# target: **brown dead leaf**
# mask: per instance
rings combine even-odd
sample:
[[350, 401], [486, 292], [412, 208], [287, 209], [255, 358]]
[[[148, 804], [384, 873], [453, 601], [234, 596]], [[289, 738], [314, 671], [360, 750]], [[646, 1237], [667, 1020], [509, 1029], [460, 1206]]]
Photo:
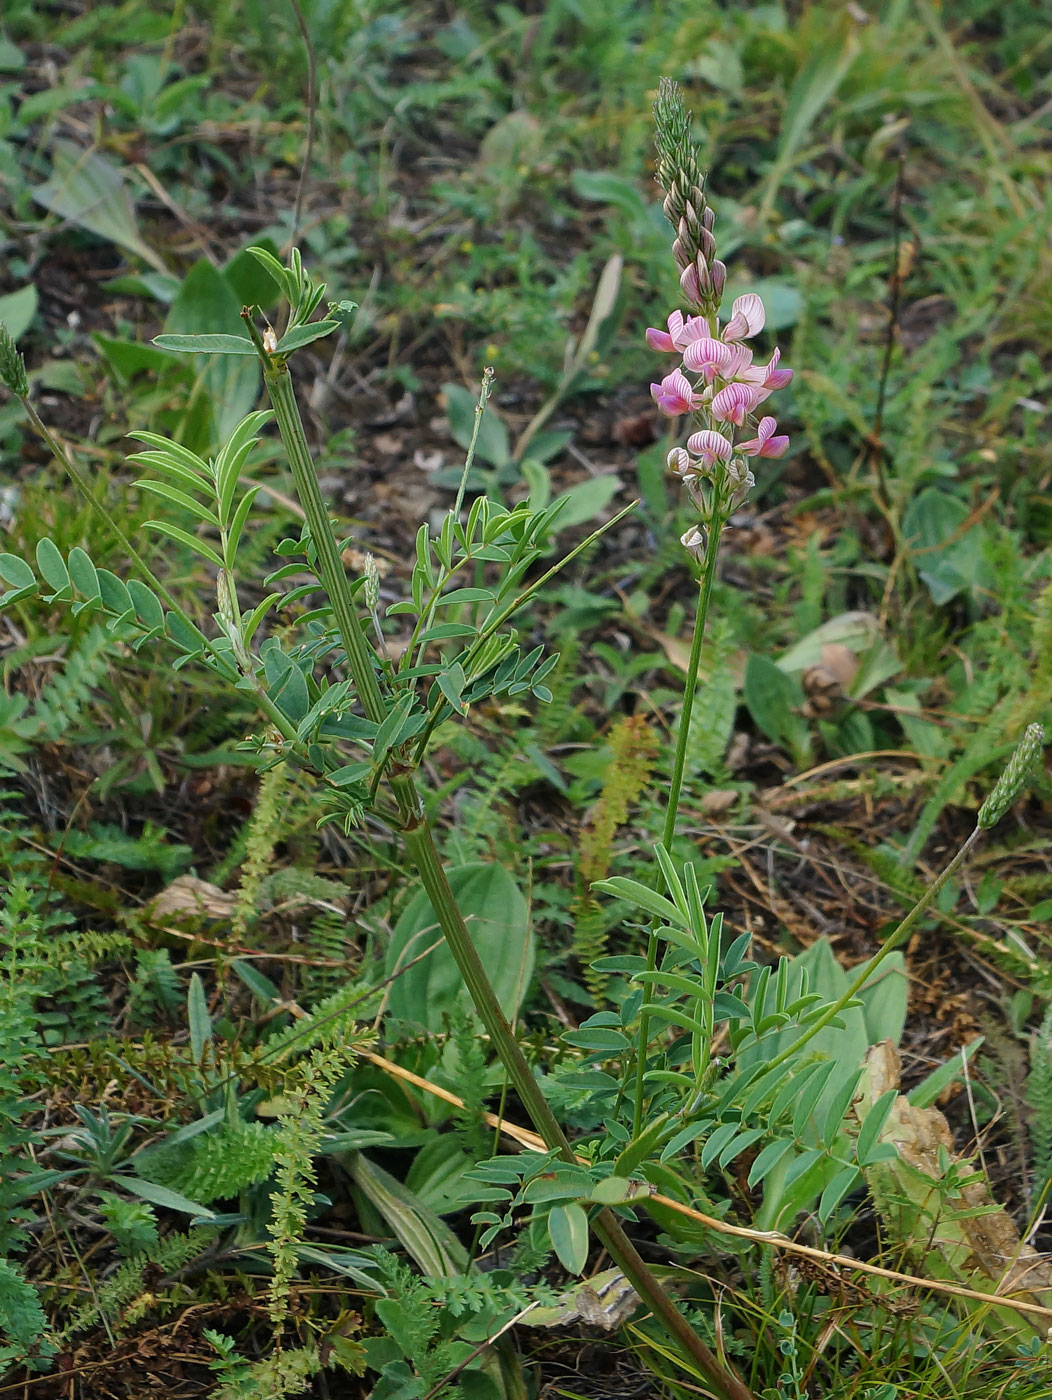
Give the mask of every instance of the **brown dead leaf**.
[[153, 922], [184, 918], [228, 919], [232, 916], [236, 903], [235, 895], [224, 891], [211, 883], [189, 875], [179, 877], [145, 906], [144, 913]]
[[[1049, 1259], [1022, 1242], [1014, 1223], [1005, 1208], [995, 1206], [986, 1177], [968, 1170], [963, 1175], [973, 1178], [951, 1192], [943, 1184], [948, 1173], [974, 1164], [956, 1154], [948, 1121], [938, 1109], [916, 1107], [901, 1093], [895, 1100], [878, 1140], [896, 1147], [897, 1158], [866, 1169], [867, 1180], [891, 1230], [909, 1235], [914, 1252], [926, 1254], [931, 1271], [948, 1275], [969, 1286], [987, 1287], [1048, 1307], [1052, 1302], [1052, 1266]], [[872, 1047], [867, 1054], [858, 1110], [860, 1122], [882, 1093], [900, 1086], [900, 1064], [897, 1050], [889, 1040]]]
[[[661, 648], [672, 665], [685, 673], [688, 669], [691, 646], [691, 637], [675, 637], [658, 629], [641, 624], [639, 630], [651, 641], [655, 643]], [[746, 654], [743, 649], [726, 658], [724, 663], [730, 670], [734, 678], [735, 689], [740, 689], [744, 679]], [[703, 684], [705, 677], [704, 670], [698, 680]]]
[[840, 643], [829, 643], [822, 646], [821, 661], [822, 668], [836, 679], [844, 689], [848, 689], [853, 681], [859, 669], [858, 655], [849, 647]]
[[717, 819], [729, 812], [735, 805], [740, 795], [736, 789], [714, 789], [705, 794], [700, 803], [701, 810], [707, 816]]

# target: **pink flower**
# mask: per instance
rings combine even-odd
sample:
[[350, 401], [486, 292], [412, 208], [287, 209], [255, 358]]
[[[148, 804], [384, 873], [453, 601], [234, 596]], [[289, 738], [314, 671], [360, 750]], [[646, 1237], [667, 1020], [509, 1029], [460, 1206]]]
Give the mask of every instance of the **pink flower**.
[[784, 454], [789, 444], [788, 435], [774, 435], [777, 424], [775, 417], [764, 416], [757, 426], [757, 438], [737, 444], [737, 452], [745, 456], [755, 456], [769, 458], [778, 458]]
[[746, 417], [759, 400], [760, 391], [749, 385], [738, 383], [731, 383], [717, 393], [710, 404], [710, 411], [713, 418], [719, 421], [727, 421], [739, 426], [743, 424]]
[[688, 437], [687, 447], [699, 460], [699, 464], [704, 470], [710, 471], [716, 461], [725, 462], [730, 460], [734, 450], [731, 442], [719, 432], [712, 430], [702, 430]]
[[736, 299], [733, 304], [731, 317], [723, 329], [723, 339], [730, 343], [755, 335], [762, 329], [765, 323], [765, 310], [761, 299], [756, 293], [750, 293]]
[[768, 365], [749, 368], [740, 376], [746, 382], [765, 389], [769, 392], [785, 387], [794, 376], [791, 368], [777, 368], [780, 358], [780, 349], [776, 348]]
[[651, 393], [661, 413], [672, 418], [694, 410], [700, 403], [700, 396], [695, 393], [689, 381], [680, 369], [664, 377], [660, 384], [651, 383]]
[[667, 353], [674, 353], [678, 348], [675, 337], [682, 331], [684, 320], [682, 313], [676, 309], [667, 318], [667, 332], [651, 327], [646, 330], [646, 341], [648, 346], [655, 351]]
[[709, 326], [704, 317], [690, 317], [685, 319], [682, 313], [676, 309], [667, 319], [668, 331], [661, 331], [655, 328], [648, 328], [646, 332], [646, 340], [649, 347], [654, 350], [665, 353], [683, 352], [686, 346], [709, 335]]
[[729, 369], [734, 365], [736, 357], [731, 349], [718, 340], [707, 337], [693, 341], [682, 350], [684, 367], [694, 372], [702, 372], [709, 384], [718, 376], [724, 378], [730, 378]]

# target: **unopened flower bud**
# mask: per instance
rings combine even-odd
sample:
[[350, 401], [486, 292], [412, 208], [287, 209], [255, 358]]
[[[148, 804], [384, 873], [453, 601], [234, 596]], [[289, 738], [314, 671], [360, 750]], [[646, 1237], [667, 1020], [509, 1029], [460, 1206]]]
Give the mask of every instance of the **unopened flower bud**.
[[985, 830], [993, 827], [1005, 814], [1026, 786], [1041, 756], [1045, 738], [1043, 727], [1035, 723], [1028, 726], [992, 792], [980, 809], [977, 821], [978, 827]]
[[216, 581], [217, 593], [218, 620], [230, 644], [236, 659], [243, 672], [248, 675], [252, 668], [252, 662], [245, 647], [240, 624], [235, 578], [226, 568], [219, 570]]
[[751, 471], [747, 471], [741, 481], [732, 494], [729, 503], [731, 512], [737, 511], [744, 504], [755, 485], [755, 477]]
[[681, 536], [681, 544], [699, 561], [705, 552], [707, 541], [705, 531], [699, 526], [693, 526]]
[[370, 612], [375, 612], [379, 604], [380, 590], [380, 579], [378, 566], [375, 558], [372, 554], [367, 552], [364, 559], [363, 571], [364, 577], [364, 595], [366, 606]]
[[24, 360], [18, 351], [5, 323], [0, 322], [0, 380], [11, 393], [22, 399], [28, 397], [29, 389]]

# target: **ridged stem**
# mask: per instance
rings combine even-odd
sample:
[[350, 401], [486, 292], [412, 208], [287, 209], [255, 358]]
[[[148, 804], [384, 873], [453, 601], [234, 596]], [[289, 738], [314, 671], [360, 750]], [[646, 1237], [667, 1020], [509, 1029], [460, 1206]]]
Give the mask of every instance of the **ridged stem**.
[[[679, 807], [685, 775], [686, 757], [702, 652], [721, 536], [726, 522], [725, 518], [716, 516], [709, 531], [699, 584], [699, 597], [688, 664], [661, 844], [670, 852], [675, 835]], [[650, 1020], [649, 1005], [654, 996], [654, 984], [649, 979], [644, 985], [636, 1050], [636, 1067], [633, 1110], [633, 1137], [638, 1136], [642, 1128], [647, 1050]], [[652, 973], [657, 967], [658, 942], [656, 928], [652, 926], [647, 945], [647, 970]]]
[[330, 603], [356, 689], [367, 718], [375, 724], [383, 723], [388, 711], [373, 665], [374, 654], [354, 604], [326, 506], [319, 487], [290, 375], [284, 361], [265, 365], [265, 379], [300, 503], [303, 509], [317, 556], [319, 574]]

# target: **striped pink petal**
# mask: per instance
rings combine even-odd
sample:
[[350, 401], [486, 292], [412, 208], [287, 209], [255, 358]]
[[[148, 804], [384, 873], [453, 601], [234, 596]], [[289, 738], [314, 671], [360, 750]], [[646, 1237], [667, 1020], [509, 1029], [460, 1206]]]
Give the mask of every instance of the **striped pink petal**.
[[720, 341], [706, 337], [689, 343], [683, 350], [683, 365], [691, 371], [702, 373], [710, 384], [716, 376], [729, 377], [727, 371], [735, 358], [732, 351]]
[[733, 344], [728, 347], [732, 356], [723, 376], [728, 379], [739, 379], [747, 383], [754, 382], [753, 377], [754, 372], [751, 368], [753, 356], [753, 351], [748, 347], [742, 344]]
[[660, 383], [651, 383], [651, 393], [660, 412], [668, 416], [678, 416], [693, 410], [699, 401], [690, 382], [679, 369], [666, 376]]
[[722, 434], [714, 430], [702, 430], [690, 436], [687, 442], [688, 451], [695, 455], [706, 470], [710, 470], [716, 461], [726, 462], [730, 460], [734, 450], [731, 442]]
[[757, 438], [737, 444], [737, 452], [745, 456], [756, 456], [768, 458], [782, 457], [790, 441], [787, 435], [774, 436], [777, 423], [773, 416], [764, 416], [757, 426]]
[[678, 333], [674, 335], [676, 346], [681, 352], [689, 345], [712, 336], [708, 320], [703, 316], [693, 316], [685, 319]]
[[713, 418], [719, 421], [727, 421], [739, 426], [743, 424], [746, 417], [757, 402], [757, 390], [751, 386], [735, 382], [728, 385], [717, 393], [712, 400], [710, 410]]
[[791, 368], [778, 368], [781, 350], [776, 348], [772, 355], [771, 361], [766, 365], [750, 367], [738, 377], [745, 382], [764, 388], [769, 393], [784, 387], [792, 380], [793, 372]]
[[661, 331], [655, 328], [649, 327], [646, 331], [646, 344], [654, 351], [669, 353], [674, 353], [676, 349], [670, 334]]
[[766, 370], [764, 385], [773, 391], [785, 387], [793, 379], [793, 370], [787, 367], [778, 369], [781, 351], [776, 346]]
[[723, 331], [724, 340], [731, 342], [755, 335], [762, 329], [765, 323], [765, 311], [761, 298], [756, 294], [750, 293], [736, 299], [733, 304], [731, 317]]
[[683, 327], [683, 314], [677, 310], [671, 313], [667, 319], [667, 331], [662, 331], [652, 327], [646, 330], [646, 341], [649, 347], [656, 351], [667, 353], [674, 353], [679, 347], [677, 338]]

